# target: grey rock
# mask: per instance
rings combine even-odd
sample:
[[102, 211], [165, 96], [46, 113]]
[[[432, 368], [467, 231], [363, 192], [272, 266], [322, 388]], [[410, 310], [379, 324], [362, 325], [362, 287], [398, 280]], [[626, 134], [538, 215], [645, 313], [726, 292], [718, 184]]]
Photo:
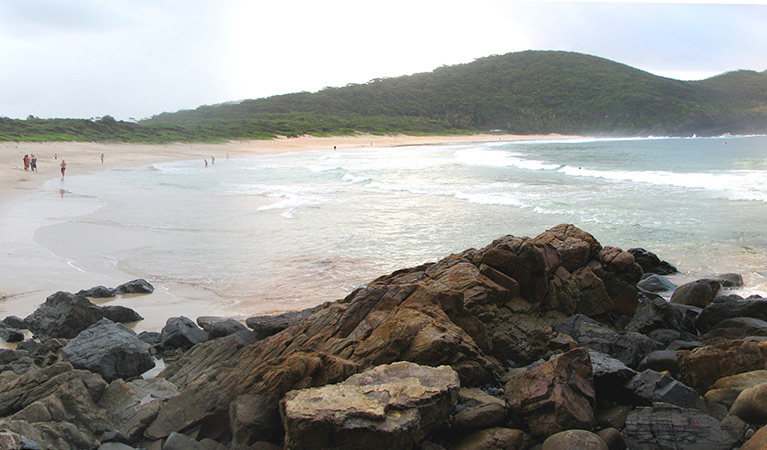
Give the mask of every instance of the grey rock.
[[640, 407], [630, 413], [627, 419], [625, 434], [628, 448], [632, 450], [654, 450], [666, 448], [684, 450], [729, 450], [736, 447], [737, 437], [722, 429], [719, 420], [696, 409], [683, 408], [665, 403], [657, 403], [650, 407]]
[[582, 315], [575, 315], [560, 322], [553, 328], [558, 332], [570, 335], [580, 345], [608, 355], [619, 360], [630, 367], [636, 367], [643, 357], [652, 351], [661, 349], [662, 345], [644, 335], [634, 332], [621, 333], [614, 331], [594, 320]]
[[680, 331], [684, 329], [683, 324], [684, 315], [661, 297], [653, 296], [652, 298], [646, 299], [641, 299], [633, 317], [626, 327], [626, 331], [632, 331], [642, 333], [647, 333], [656, 329], [670, 329]]
[[670, 275], [678, 272], [677, 268], [665, 261], [662, 261], [657, 255], [642, 248], [633, 248], [626, 251], [634, 256], [636, 261], [642, 268], [644, 273], [654, 273], [660, 275]]
[[174, 432], [170, 434], [163, 445], [162, 450], [206, 450], [202, 445], [195, 440], [183, 434]]
[[98, 307], [84, 297], [60, 291], [48, 297], [45, 303], [39, 307], [29, 316], [24, 319], [28, 324], [31, 332], [42, 340], [53, 338], [62, 338], [71, 339], [75, 337], [81, 332], [105, 317], [113, 321], [123, 322], [130, 322], [142, 320], [141, 316], [128, 308], [111, 306], [112, 307]]
[[587, 430], [566, 430], [550, 436], [542, 443], [542, 450], [609, 450], [607, 445], [601, 437]]
[[279, 399], [265, 394], [246, 394], [237, 397], [229, 406], [230, 427], [233, 435], [233, 443], [244, 447], [248, 447], [259, 441], [269, 441], [278, 436], [281, 430], [281, 421], [278, 407]]
[[186, 350], [195, 345], [203, 343], [208, 340], [208, 334], [199, 328], [191, 319], [182, 316], [168, 319], [161, 332], [161, 345], [165, 348], [178, 348]]
[[717, 323], [729, 319], [739, 317], [749, 317], [762, 320], [767, 321], [767, 299], [746, 300], [727, 300], [709, 305], [700, 312], [695, 321], [695, 325], [697, 329], [704, 333], [715, 327]]
[[12, 315], [5, 318], [2, 322], [6, 325], [10, 327], [22, 330], [28, 328], [28, 324], [22, 319], [16, 316]]
[[718, 281], [705, 279], [701, 279], [681, 285], [671, 294], [670, 302], [677, 304], [699, 307], [704, 308], [710, 304], [714, 299], [721, 286]]
[[136, 450], [135, 448], [125, 444], [117, 442], [107, 442], [99, 446], [97, 450]]
[[605, 443], [607, 446], [608, 450], [622, 450], [626, 449], [626, 444], [624, 439], [621, 433], [617, 429], [613, 428], [606, 428], [601, 430], [596, 433]]
[[173, 384], [166, 380], [158, 378], [148, 380], [137, 379], [126, 383], [121, 379], [113, 381], [104, 391], [98, 406], [104, 409], [119, 433], [125, 438], [125, 442], [134, 442], [138, 441], [149, 424], [156, 416], [163, 401], [178, 394], [178, 390]]
[[86, 290], [82, 290], [78, 291], [75, 295], [93, 298], [108, 298], [115, 297], [116, 293], [115, 289], [99, 285]]
[[720, 274], [713, 277], [712, 278], [717, 281], [725, 288], [733, 288], [742, 287], [744, 283], [741, 275], [736, 273], [726, 273], [724, 274]]
[[314, 312], [317, 308], [311, 308], [303, 310], [268, 316], [257, 316], [246, 319], [246, 325], [251, 329], [258, 334], [260, 338], [264, 338], [270, 336], [279, 332], [304, 320]]
[[0, 348], [0, 373], [9, 370], [17, 374], [21, 374], [25, 373], [34, 367], [34, 360], [28, 351], [22, 350], [18, 350], [4, 349]]
[[197, 317], [197, 323], [204, 331], [208, 333], [210, 339], [213, 339], [248, 330], [248, 328], [244, 325], [232, 318], [207, 316]]
[[117, 295], [134, 294], [146, 294], [154, 292], [154, 287], [144, 279], [136, 279], [120, 285], [115, 288], [115, 292]]
[[621, 361], [610, 356], [593, 350], [589, 350], [589, 356], [591, 361], [595, 391], [597, 398], [613, 398], [622, 388], [627, 381], [635, 376], [637, 372], [627, 366]]
[[138, 339], [133, 331], [126, 328], [107, 319], [102, 319], [81, 333], [62, 349], [63, 359], [71, 363], [74, 367], [88, 370], [100, 374], [105, 380], [110, 381], [120, 378], [129, 379], [137, 376], [155, 366], [154, 360]]
[[685, 408], [703, 408], [703, 403], [697, 392], [693, 389], [664, 374], [648, 369], [639, 373], [625, 384], [624, 388], [634, 403], [638, 405], [651, 405], [655, 402], [662, 402]]
[[646, 369], [651, 369], [658, 372], [668, 371], [673, 377], [681, 379], [681, 373], [678, 360], [677, 361], [676, 351], [672, 350], [658, 350], [650, 353], [641, 361], [638, 367], [638, 371], [643, 371]]
[[20, 342], [24, 340], [24, 334], [17, 329], [7, 325], [4, 323], [0, 323], [0, 338], [7, 342], [12, 343]]
[[655, 293], [660, 292], [673, 291], [678, 286], [661, 275], [650, 273], [643, 277], [636, 286], [646, 291]]
[[749, 317], [736, 317], [723, 320], [715, 324], [701, 339], [705, 340], [713, 338], [720, 337], [731, 339], [742, 339], [748, 336], [767, 336], [767, 322], [760, 319]]

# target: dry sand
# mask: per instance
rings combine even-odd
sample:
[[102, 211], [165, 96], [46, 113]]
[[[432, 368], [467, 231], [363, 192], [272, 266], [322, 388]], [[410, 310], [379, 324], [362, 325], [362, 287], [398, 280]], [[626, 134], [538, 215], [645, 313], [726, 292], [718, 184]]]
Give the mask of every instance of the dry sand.
[[[72, 292], [101, 284], [111, 288], [129, 280], [112, 280], [79, 271], [34, 243], [34, 230], [47, 220], [43, 211], [39, 217], [19, 217], [14, 212], [25, 197], [40, 191], [46, 181], [60, 178], [60, 161], [65, 160], [67, 164], [66, 176], [75, 176], [120, 167], [139, 167], [161, 162], [203, 159], [235, 157], [292, 152], [326, 151], [334, 148], [347, 150], [356, 148], [440, 144], [467, 142], [510, 141], [566, 138], [558, 135], [538, 136], [497, 135], [447, 136], [429, 136], [425, 137], [356, 135], [358, 136], [281, 138], [267, 141], [247, 141], [222, 144], [177, 144], [155, 145], [81, 143], [0, 143], [0, 319], [10, 315], [24, 317], [34, 311], [51, 293], [61, 290]], [[155, 285], [156, 291], [152, 295], [111, 300], [135, 309], [146, 319], [136, 325], [137, 331], [146, 330], [159, 331], [169, 317], [184, 315], [193, 319], [203, 315], [233, 315], [242, 318], [248, 316], [248, 312], [221, 306], [221, 300], [175, 285], [171, 295], [166, 287]], [[24, 171], [23, 158], [26, 154], [38, 156], [38, 172]]]

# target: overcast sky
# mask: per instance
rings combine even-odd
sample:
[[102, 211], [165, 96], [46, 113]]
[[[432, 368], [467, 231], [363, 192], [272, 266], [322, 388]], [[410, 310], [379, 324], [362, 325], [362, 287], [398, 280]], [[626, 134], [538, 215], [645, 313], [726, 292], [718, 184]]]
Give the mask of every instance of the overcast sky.
[[750, 0], [737, 4], [727, 3], [585, 2], [462, 0], [389, 0], [385, 1], [325, 0], [0, 0], [0, 117], [24, 118], [28, 116], [89, 118], [109, 115], [124, 120], [217, 103], [366, 82], [374, 78], [398, 76], [430, 71], [440, 66], [471, 62], [474, 58], [525, 50], [568, 50], [600, 56], [660, 75], [681, 79], [700, 79], [736, 69], [767, 70], [767, 3]]

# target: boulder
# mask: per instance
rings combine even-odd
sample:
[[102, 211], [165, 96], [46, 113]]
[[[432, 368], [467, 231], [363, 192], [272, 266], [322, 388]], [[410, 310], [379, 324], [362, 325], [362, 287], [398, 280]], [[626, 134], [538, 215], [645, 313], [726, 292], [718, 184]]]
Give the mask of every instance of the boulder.
[[488, 428], [500, 427], [508, 421], [505, 400], [492, 396], [477, 388], [461, 388], [458, 394], [458, 402], [456, 406], [456, 411], [453, 421], [453, 425], [461, 431], [475, 431]]
[[757, 370], [764, 369], [767, 361], [767, 342], [763, 343], [738, 341], [719, 341], [710, 345], [689, 351], [680, 349], [677, 353], [681, 371], [687, 384], [700, 392], [706, 392], [719, 378]]
[[740, 450], [762, 450], [767, 448], [767, 426], [761, 426], [740, 448]]
[[246, 319], [246, 323], [247, 327], [253, 330], [261, 339], [275, 334], [291, 326], [295, 325], [304, 320], [312, 314], [316, 308], [310, 308], [305, 310], [282, 313], [283, 314], [260, 316], [251, 317]]
[[741, 275], [736, 273], [726, 273], [722, 274], [719, 274], [711, 278], [719, 282], [723, 288], [738, 288], [744, 285], [743, 279]]
[[113, 321], [122, 323], [142, 320], [141, 316], [128, 308], [114, 306], [100, 307], [95, 305], [83, 297], [60, 291], [48, 297], [45, 303], [36, 309], [31, 315], [24, 319], [28, 324], [31, 332], [42, 340], [53, 338], [61, 338], [72, 339], [80, 333], [103, 318], [107, 318]]
[[351, 377], [339, 384], [288, 392], [281, 402], [286, 448], [384, 449], [409, 448], [422, 440], [443, 423], [452, 412], [460, 384], [457, 374], [448, 366], [433, 368], [406, 362], [398, 362], [387, 365], [379, 366]]
[[678, 287], [666, 278], [660, 275], [652, 273], [645, 273], [637, 285], [637, 287], [648, 292], [654, 293], [672, 291]]
[[558, 267], [549, 281], [549, 291], [542, 303], [543, 308], [554, 310], [568, 315], [581, 314], [591, 317], [600, 315], [613, 310], [615, 306], [606, 289], [603, 281], [588, 267], [582, 267], [571, 273], [563, 267]]
[[762, 320], [767, 321], [767, 299], [737, 300], [731, 300], [724, 298], [723, 301], [709, 305], [702, 310], [695, 320], [695, 325], [697, 329], [704, 333], [708, 331], [721, 321], [738, 317], [749, 317]]
[[34, 365], [34, 361], [30, 353], [25, 350], [15, 350], [0, 348], [0, 372], [11, 371], [17, 374], [23, 374], [30, 370]]
[[[573, 272], [579, 268], [585, 266], [591, 259], [595, 258], [602, 247], [592, 235], [570, 224], [560, 224], [537, 236], [534, 241], [537, 246], [549, 246], [554, 249], [558, 258], [558, 266], [563, 267], [570, 272]], [[551, 267], [552, 270], [557, 267]]]
[[93, 298], [110, 298], [116, 296], [116, 292], [114, 288], [108, 288], [104, 286], [100, 285], [84, 290], [80, 290], [74, 295], [79, 296]]
[[735, 448], [738, 441], [737, 437], [722, 429], [719, 420], [699, 410], [680, 407], [664, 403], [656, 403], [652, 406], [637, 408], [628, 415], [626, 427], [624, 432], [628, 446], [631, 450], [653, 450], [667, 448], [683, 450], [729, 450]]
[[187, 350], [193, 346], [203, 343], [208, 340], [208, 334], [197, 326], [191, 319], [183, 316], [177, 317], [169, 318], [161, 331], [160, 344], [163, 348], [179, 348], [183, 350]]
[[633, 249], [626, 250], [634, 256], [636, 261], [641, 267], [644, 273], [653, 273], [659, 275], [668, 275], [678, 273], [677, 268], [665, 261], [662, 261], [657, 255], [642, 248], [631, 248]]
[[0, 323], [0, 339], [10, 343], [20, 342], [24, 340], [24, 334], [17, 329], [9, 326], [4, 323]]
[[761, 383], [743, 390], [738, 396], [730, 409], [730, 414], [737, 416], [743, 420], [750, 423], [763, 423], [767, 422], [767, 383]]
[[638, 367], [638, 371], [643, 371], [646, 369], [651, 369], [658, 372], [667, 372], [676, 378], [681, 378], [681, 374], [676, 351], [672, 350], [657, 350], [646, 355], [640, 363]]
[[614, 357], [630, 367], [636, 367], [645, 355], [661, 348], [661, 344], [639, 333], [633, 332], [619, 333], [610, 329], [594, 320], [582, 315], [575, 315], [560, 322], [553, 328], [558, 332], [570, 335], [579, 345]]
[[608, 450], [624, 450], [627, 448], [626, 445], [625, 440], [621, 432], [614, 428], [605, 428], [595, 433], [604, 441], [607, 446]]
[[180, 433], [175, 432], [170, 434], [163, 444], [162, 450], [207, 450], [200, 443], [190, 437]]
[[715, 324], [701, 339], [706, 340], [719, 337], [729, 339], [742, 339], [751, 336], [767, 336], [767, 321], [749, 317], [736, 317], [723, 320]]
[[712, 302], [721, 286], [717, 280], [698, 280], [681, 285], [672, 293], [670, 301], [673, 303], [704, 308]]
[[451, 446], [451, 450], [525, 450], [531, 447], [532, 441], [529, 435], [522, 430], [498, 427], [494, 427], [475, 432], [458, 441], [455, 445]]
[[622, 362], [608, 355], [593, 350], [589, 350], [589, 357], [591, 362], [596, 398], [612, 400], [617, 395], [622, 395], [622, 387], [627, 381], [635, 376], [637, 372], [627, 366]]
[[127, 379], [137, 377], [155, 366], [154, 360], [133, 331], [126, 328], [107, 319], [103, 319], [82, 332], [62, 349], [62, 360], [69, 362], [76, 368], [88, 370], [101, 375], [105, 380], [110, 381], [120, 378]]
[[628, 396], [634, 404], [648, 406], [656, 402], [661, 402], [670, 404], [684, 408], [695, 408], [702, 409], [703, 403], [698, 394], [695, 390], [685, 385], [666, 375], [653, 370], [647, 369], [633, 377], [624, 385], [624, 389]]
[[543, 443], [541, 449], [544, 450], [609, 450], [607, 445], [601, 437], [587, 430], [574, 429], [560, 432], [549, 436]]
[[120, 285], [115, 288], [115, 295], [138, 294], [146, 294], [154, 292], [154, 287], [144, 279], [136, 279]]
[[141, 439], [144, 431], [156, 416], [162, 403], [167, 399], [178, 394], [178, 390], [172, 383], [160, 378], [155, 378], [150, 380], [139, 379], [128, 382], [118, 379], [110, 383], [106, 388], [98, 403], [99, 407], [103, 409], [105, 413], [124, 442], [135, 443]]
[[594, 422], [594, 411], [595, 393], [593, 384], [592, 371], [588, 350], [584, 348], [577, 348], [519, 374], [509, 380], [505, 386], [506, 401], [514, 416], [526, 423], [534, 437], [544, 437], [567, 429], [576, 428], [592, 429]]
[[650, 298], [640, 299], [639, 304], [635, 311], [634, 315], [629, 323], [626, 327], [626, 331], [631, 331], [646, 334], [653, 330], [660, 329], [668, 329], [680, 331], [684, 329], [683, 322], [684, 318], [681, 312], [661, 297], [657, 296]]
[[208, 316], [197, 317], [197, 323], [203, 331], [207, 332], [210, 339], [213, 339], [225, 336], [238, 332], [248, 330], [248, 328], [233, 318], [229, 318]]
[[16, 316], [12, 315], [7, 317], [3, 319], [2, 323], [9, 327], [14, 328], [21, 330], [28, 328], [28, 324], [22, 319]]
[[279, 399], [268, 395], [257, 394], [255, 395], [242, 395], [238, 397], [230, 404], [229, 409], [230, 426], [233, 434], [233, 443], [244, 447], [248, 447], [259, 441], [272, 441], [282, 437], [281, 419], [278, 411]]
[[767, 370], [756, 370], [753, 371], [725, 377], [718, 379], [706, 393], [705, 396], [706, 400], [713, 403], [721, 403], [729, 409], [742, 391], [762, 383], [767, 383]]
[[615, 312], [628, 317], [632, 317], [638, 305], [638, 290], [636, 286], [643, 274], [641, 266], [637, 264], [633, 255], [618, 248], [609, 246], [599, 250], [597, 259], [589, 262], [588, 267], [602, 280], [609, 295], [615, 306]]

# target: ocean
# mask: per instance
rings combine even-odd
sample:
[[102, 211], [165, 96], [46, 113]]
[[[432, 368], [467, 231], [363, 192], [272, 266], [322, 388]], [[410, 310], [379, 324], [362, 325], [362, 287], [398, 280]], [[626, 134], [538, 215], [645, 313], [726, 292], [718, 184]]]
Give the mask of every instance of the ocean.
[[588, 139], [517, 142], [491, 142], [292, 153], [249, 158], [218, 159], [206, 167], [201, 160], [159, 164], [137, 169], [123, 169], [48, 181], [38, 200], [59, 211], [32, 233], [35, 243], [80, 272], [122, 279], [144, 278], [177, 294], [205, 297], [227, 311], [234, 309], [254, 314], [293, 310], [344, 297], [356, 287], [394, 270], [438, 259], [471, 247], [478, 248], [503, 235], [534, 236], [560, 223], [571, 223], [594, 235], [603, 246], [642, 247], [677, 266], [681, 274], [671, 279], [678, 283], [723, 272], [740, 272], [747, 283], [741, 294], [767, 293], [767, 136], [731, 137], [711, 138]]

